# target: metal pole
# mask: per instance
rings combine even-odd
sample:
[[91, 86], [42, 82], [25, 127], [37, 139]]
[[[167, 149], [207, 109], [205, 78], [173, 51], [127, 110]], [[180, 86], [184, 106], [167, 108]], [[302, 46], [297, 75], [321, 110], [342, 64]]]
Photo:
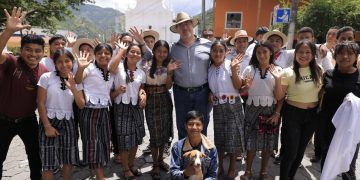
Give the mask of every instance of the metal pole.
[[298, 4], [298, 0], [292, 0], [291, 13], [291, 21], [289, 27], [288, 36], [288, 40], [287, 49], [292, 49], [294, 36], [295, 32], [295, 26], [297, 18]]
[[205, 0], [202, 0], [202, 15], [201, 23], [202, 25], [200, 33], [201, 32], [205, 29]]

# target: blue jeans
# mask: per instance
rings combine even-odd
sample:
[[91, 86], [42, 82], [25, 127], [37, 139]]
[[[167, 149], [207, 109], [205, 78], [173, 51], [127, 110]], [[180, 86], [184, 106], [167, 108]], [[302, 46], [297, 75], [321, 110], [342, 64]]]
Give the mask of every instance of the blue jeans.
[[210, 91], [208, 87], [204, 87], [203, 89], [197, 91], [191, 92], [175, 87], [174, 88], [174, 98], [176, 114], [176, 120], [178, 132], [178, 138], [179, 140], [185, 138], [187, 133], [186, 134], [185, 125], [186, 115], [189, 111], [194, 110], [196, 110], [202, 113], [204, 117], [204, 127], [202, 133], [207, 136], [207, 129], [209, 122], [209, 114], [211, 110], [211, 106], [209, 104], [208, 99], [208, 95]]

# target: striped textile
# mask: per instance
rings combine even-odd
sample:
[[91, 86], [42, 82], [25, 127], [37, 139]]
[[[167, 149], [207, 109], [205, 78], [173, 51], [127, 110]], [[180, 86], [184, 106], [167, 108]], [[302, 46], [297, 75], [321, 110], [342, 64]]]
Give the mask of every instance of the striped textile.
[[98, 109], [85, 107], [84, 109], [80, 110], [79, 116], [80, 128], [81, 137], [83, 145], [83, 163], [88, 164], [91, 169], [103, 167], [110, 161], [110, 145], [111, 133], [109, 112], [108, 108], [104, 108]]
[[169, 92], [167, 90], [165, 93], [157, 94], [149, 94], [147, 98], [147, 104], [145, 110], [146, 120], [148, 127], [150, 135], [150, 147], [159, 147], [168, 143], [170, 137], [173, 137], [173, 120], [172, 116], [173, 108], [172, 100]]
[[116, 104], [115, 102], [114, 107], [114, 116], [115, 120], [118, 148], [121, 151], [127, 151], [136, 146], [142, 144], [143, 137], [145, 136], [144, 117], [143, 111], [138, 105], [126, 104], [122, 104], [124, 103]]
[[215, 146], [219, 151], [231, 153], [242, 153], [244, 150], [244, 130], [243, 132], [244, 126], [244, 113], [242, 104], [240, 98], [237, 98], [235, 104], [231, 104], [227, 103], [223, 104], [220, 104], [213, 106], [214, 133]]
[[273, 134], [263, 133], [259, 133], [258, 125], [259, 123], [258, 116], [261, 115], [270, 115], [274, 113], [275, 109], [275, 105], [269, 106], [254, 106], [252, 103], [251, 105], [247, 105], [245, 109], [245, 133], [246, 149], [249, 150], [255, 150], [259, 151], [266, 150], [275, 150], [277, 149], [278, 139], [278, 132]]
[[49, 117], [49, 121], [52, 126], [60, 132], [62, 132], [62, 134], [56, 137], [46, 137], [45, 133], [45, 129], [42, 123], [40, 123], [39, 128], [40, 155], [42, 163], [42, 170], [52, 170], [60, 168], [60, 166], [65, 164], [72, 165], [79, 163], [79, 152], [77, 140], [78, 139], [77, 134], [75, 128], [75, 123], [73, 119], [68, 120], [62, 119], [64, 120], [59, 120], [55, 118], [51, 120]]

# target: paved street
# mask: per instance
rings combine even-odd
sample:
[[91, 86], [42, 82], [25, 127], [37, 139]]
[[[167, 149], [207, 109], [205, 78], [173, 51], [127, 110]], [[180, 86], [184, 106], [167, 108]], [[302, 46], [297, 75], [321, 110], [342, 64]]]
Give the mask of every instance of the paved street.
[[[29, 172], [28, 163], [23, 143], [17, 135], [13, 140], [8, 153], [7, 158], [4, 164], [3, 180], [24, 180], [29, 179]], [[313, 153], [313, 146], [311, 142], [307, 148], [307, 152], [302, 162], [303, 167], [299, 168], [295, 179], [300, 180], [315, 179], [319, 179], [320, 175], [320, 164], [318, 163], [312, 164], [309, 159]], [[142, 150], [146, 147], [149, 141], [148, 131], [144, 141], [144, 142], [139, 148], [137, 155], [137, 159], [136, 163], [141, 168], [143, 175], [136, 179], [145, 180], [151, 179], [150, 175], [152, 159], [150, 155], [146, 156], [142, 155]], [[117, 179], [124, 179], [121, 169], [121, 166], [112, 161], [109, 166], [106, 167], [105, 171], [106, 175], [106, 179], [112, 180]], [[94, 171], [93, 173], [87, 168], [75, 167], [72, 178], [77, 180], [88, 179], [95, 179]], [[273, 160], [271, 157], [269, 164], [269, 174], [272, 179], [279, 179], [279, 165], [272, 164]], [[253, 168], [254, 178], [258, 179], [260, 164], [261, 159], [257, 155]], [[239, 179], [240, 175], [244, 173], [245, 167], [244, 161], [238, 163], [238, 175], [237, 179]], [[213, 127], [212, 118], [211, 118], [208, 135], [213, 140]], [[162, 172], [162, 179], [169, 179], [169, 174]], [[61, 179], [61, 171], [56, 174], [56, 179]], [[360, 179], [360, 172], [358, 169], [356, 173]], [[175, 136], [177, 136], [176, 127], [174, 127], [175, 132]], [[167, 157], [165, 161], [169, 163], [169, 157]], [[80, 152], [81, 150], [81, 142], [79, 141]], [[359, 160], [357, 163], [357, 167], [359, 167]], [[175, 121], [173, 125], [176, 125]], [[337, 179], [341, 179], [339, 176]]]

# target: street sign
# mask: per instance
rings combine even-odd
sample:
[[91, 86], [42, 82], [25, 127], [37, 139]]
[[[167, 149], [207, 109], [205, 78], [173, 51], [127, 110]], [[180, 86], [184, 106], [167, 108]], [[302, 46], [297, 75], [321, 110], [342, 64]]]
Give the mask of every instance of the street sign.
[[280, 8], [275, 10], [277, 11], [274, 14], [275, 17], [274, 18], [275, 21], [273, 21], [277, 24], [282, 23], [290, 23], [291, 15], [291, 9], [289, 8]]

